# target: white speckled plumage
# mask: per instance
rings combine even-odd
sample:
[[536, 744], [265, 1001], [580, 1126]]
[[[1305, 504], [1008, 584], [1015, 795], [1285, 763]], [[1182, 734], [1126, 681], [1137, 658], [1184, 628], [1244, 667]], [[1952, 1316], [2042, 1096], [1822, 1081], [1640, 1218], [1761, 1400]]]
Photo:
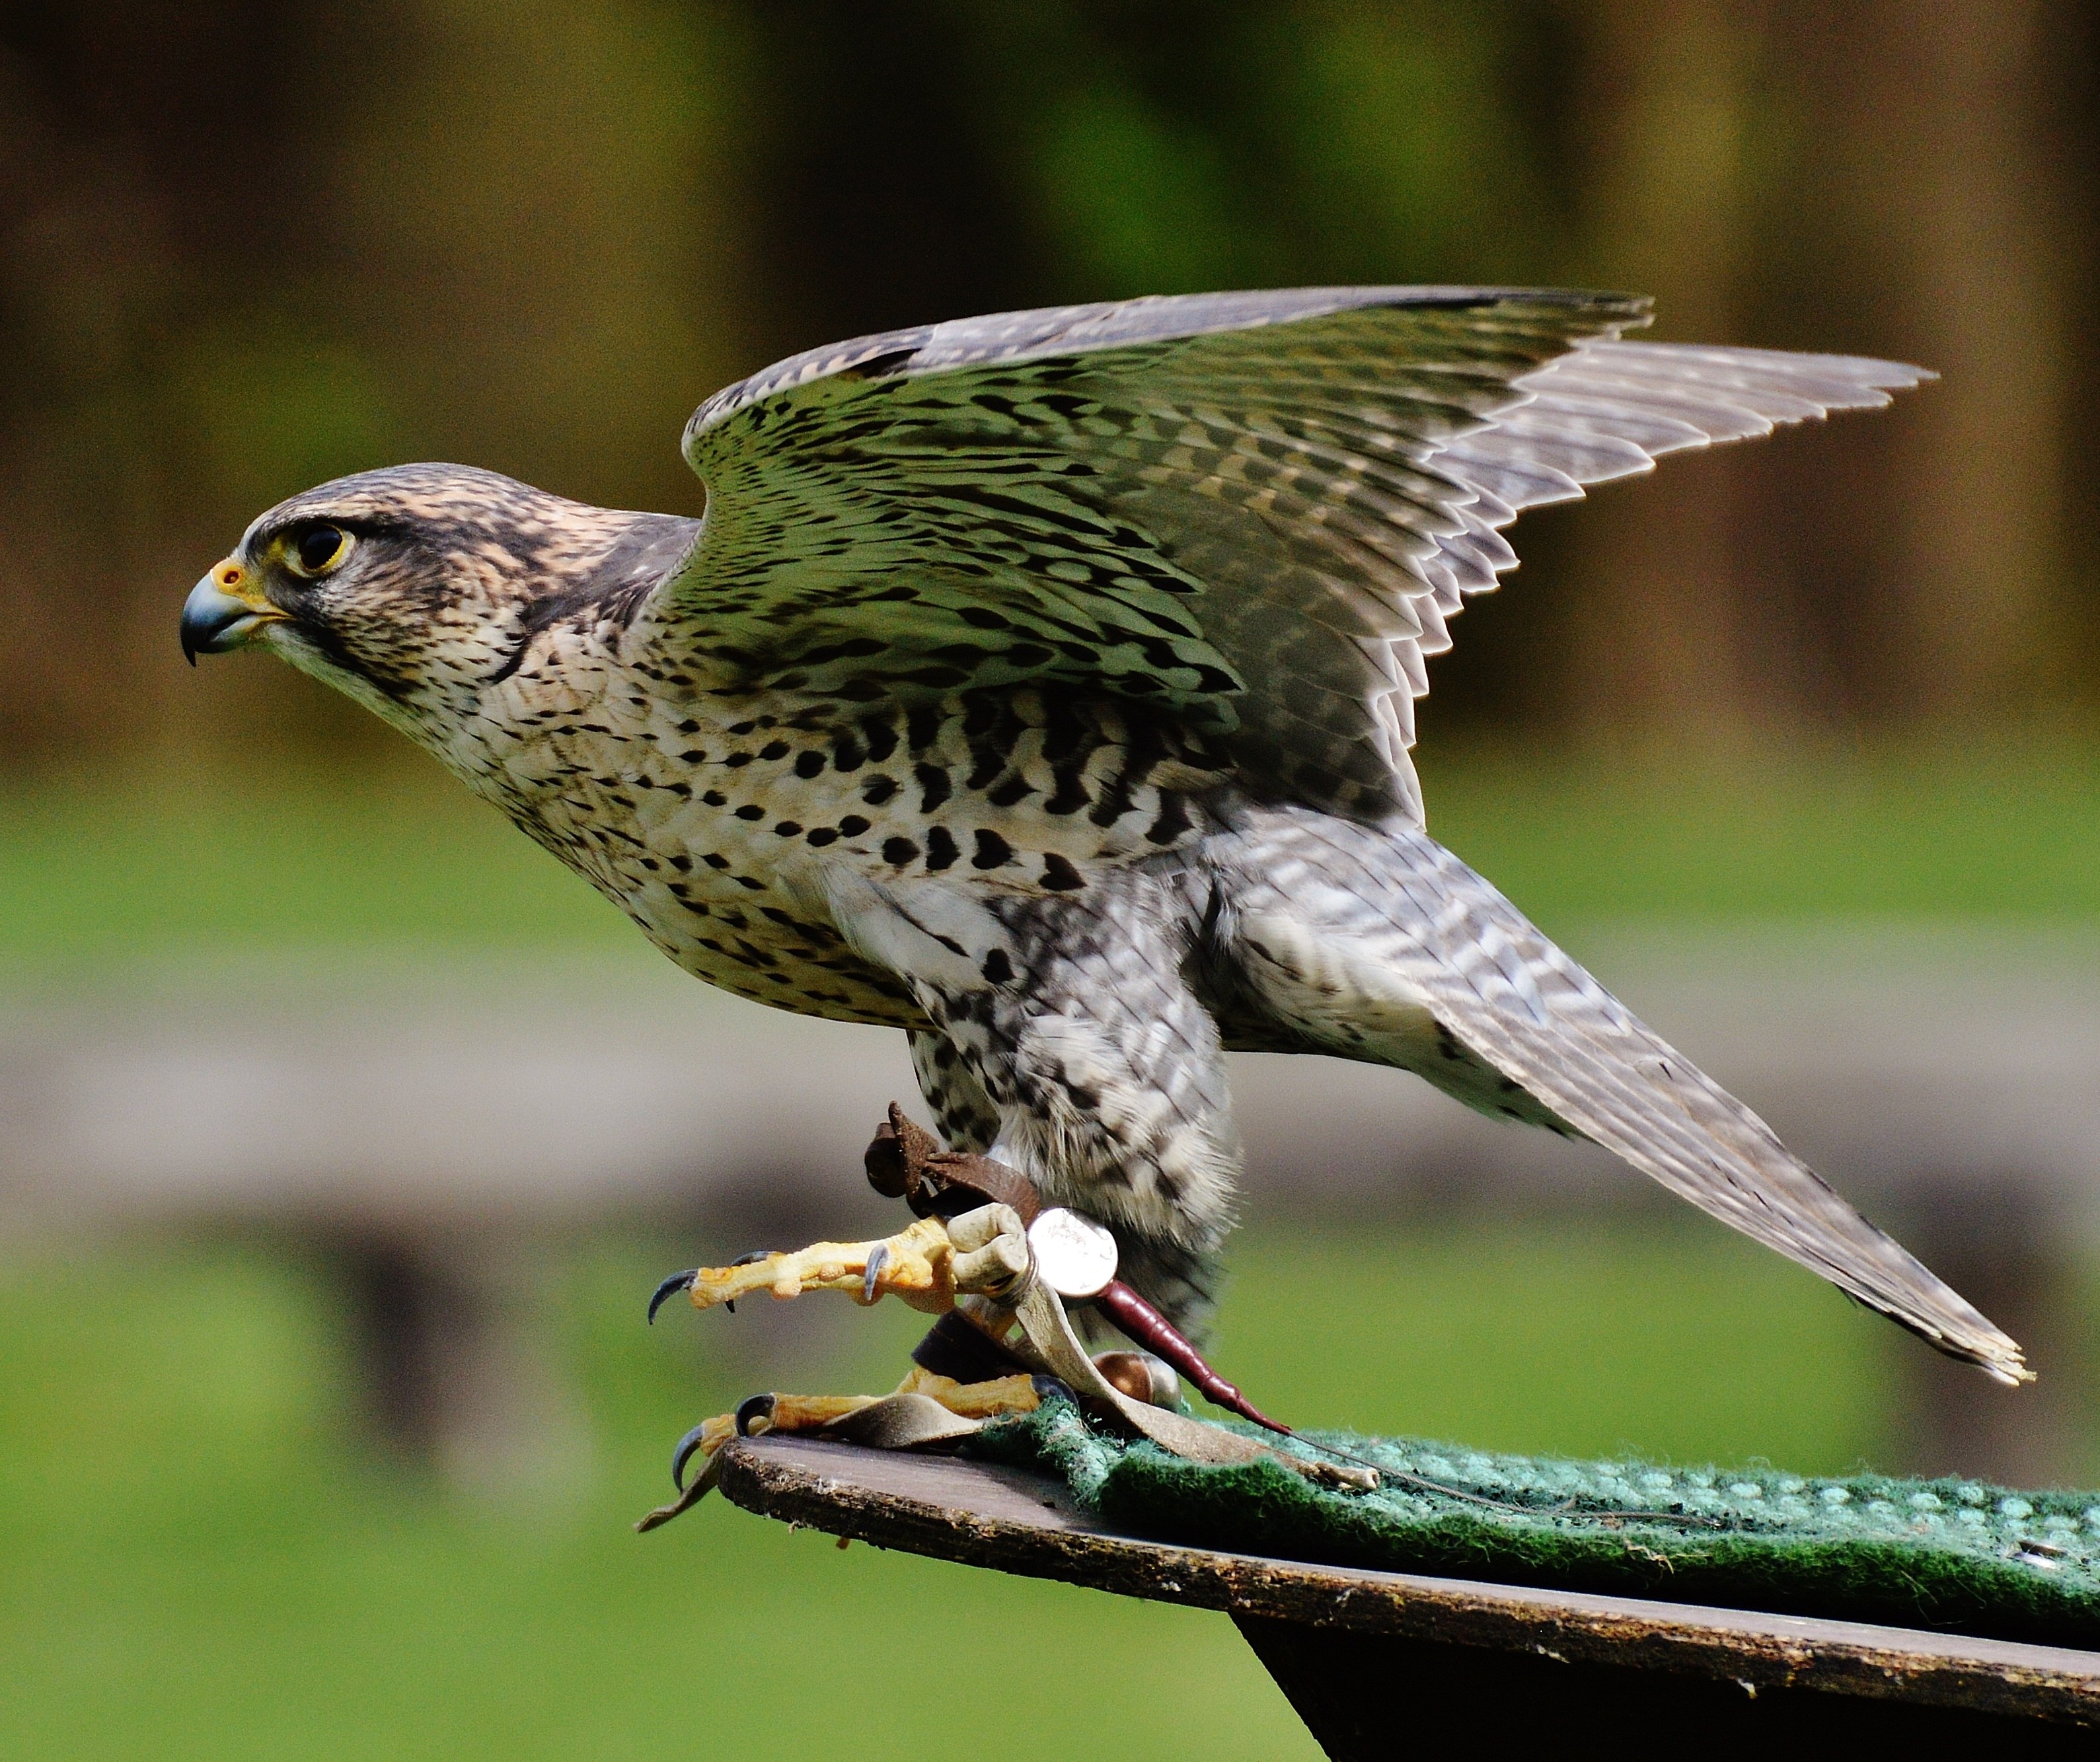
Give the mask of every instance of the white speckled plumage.
[[[1594, 1138], [1683, 1196], [1994, 1375], [2023, 1375], [2018, 1347], [1793, 1158], [1757, 1117], [1665, 1045], [1422, 829], [1411, 712], [1453, 615], [1515, 562], [1501, 531], [1520, 511], [1643, 469], [1661, 455], [1887, 399], [1926, 375], [1883, 361], [1620, 342], [1645, 305], [1619, 296], [1472, 289], [1334, 289], [1142, 301], [978, 319], [862, 339], [785, 361], [703, 404], [685, 443], [710, 497], [704, 522], [589, 509], [463, 467], [412, 466], [325, 485], [266, 514], [236, 553], [275, 607], [260, 638], [373, 706], [615, 900], [687, 971], [768, 1004], [907, 1029], [924, 1090], [951, 1143], [993, 1151], [1117, 1230], [1136, 1283], [1185, 1324], [1200, 1324], [1231, 1214], [1237, 1153], [1221, 1053], [1230, 1046], [1333, 1054], [1412, 1068], [1473, 1107]], [[297, 579], [285, 547], [331, 522], [357, 541], [324, 579]]]

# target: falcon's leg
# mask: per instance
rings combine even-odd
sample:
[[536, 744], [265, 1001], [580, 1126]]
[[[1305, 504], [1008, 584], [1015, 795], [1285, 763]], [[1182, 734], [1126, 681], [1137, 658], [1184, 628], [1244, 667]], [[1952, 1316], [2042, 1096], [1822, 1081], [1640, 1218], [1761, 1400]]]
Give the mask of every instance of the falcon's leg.
[[[885, 887], [848, 875], [838, 881], [832, 908], [857, 949], [904, 977], [934, 1029], [913, 1036], [914, 1063], [952, 1147], [977, 1148], [1028, 1178], [1047, 1204], [1069, 1205], [1104, 1223], [1117, 1236], [1123, 1277], [1186, 1334], [1199, 1337], [1211, 1306], [1216, 1255], [1230, 1227], [1238, 1152], [1216, 1024], [1185, 976], [1198, 963], [1201, 923], [1173, 875], [1123, 869], [1058, 896], [984, 892], [945, 882]], [[1010, 1275], [1027, 1266], [1025, 1241], [955, 1240], [929, 1218], [880, 1243], [831, 1243], [678, 1277], [698, 1307], [708, 1307], [764, 1290], [784, 1298], [812, 1289], [846, 1290], [869, 1304], [887, 1292], [929, 1313], [950, 1309], [958, 1292], [997, 1294], [1000, 1254], [1013, 1253]], [[766, 1416], [772, 1428], [837, 1428], [876, 1407], [926, 1394], [910, 1377], [893, 1398], [774, 1398]], [[952, 1413], [964, 1390], [990, 1389], [1002, 1411], [1026, 1411], [1010, 1378], [949, 1387], [931, 1399]], [[716, 1452], [736, 1428], [725, 1415], [689, 1434], [680, 1457]], [[1132, 1354], [1122, 1372], [1150, 1385], [1145, 1363]]]
[[[1018, 1215], [1004, 1205], [990, 1205], [955, 1218], [951, 1226], [930, 1217], [885, 1240], [854, 1244], [820, 1243], [804, 1250], [751, 1258], [729, 1266], [680, 1275], [696, 1308], [722, 1306], [762, 1290], [785, 1300], [808, 1290], [846, 1290], [863, 1304], [893, 1293], [921, 1310], [945, 1314], [963, 1304], [985, 1337], [966, 1362], [1016, 1362], [996, 1344], [1013, 1319], [997, 1302], [1028, 1270], [1027, 1251]], [[1033, 1411], [1041, 1400], [1041, 1381], [1024, 1372], [964, 1382], [915, 1365], [889, 1396], [768, 1394], [750, 1397], [734, 1414], [717, 1416], [690, 1430], [674, 1450], [673, 1474], [682, 1497], [643, 1521], [651, 1528], [703, 1497], [712, 1482], [716, 1456], [731, 1437], [765, 1431], [823, 1432], [881, 1447], [903, 1447], [964, 1436], [985, 1417]], [[696, 1456], [702, 1469], [689, 1487], [684, 1474]]]
[[948, 1150], [978, 1153], [987, 1152], [998, 1136], [1001, 1122], [999, 1111], [951, 1037], [940, 1032], [913, 1031], [907, 1036], [911, 1055], [921, 1094], [933, 1113], [935, 1129]]
[[1123, 1277], [1186, 1333], [1198, 1336], [1212, 1304], [1217, 1255], [1230, 1228], [1238, 1154], [1216, 1024], [1186, 976], [1199, 963], [1202, 919], [1174, 874], [1127, 868], [1100, 873], [1079, 889], [1054, 895], [981, 892], [944, 882], [842, 889], [833, 904], [857, 945], [906, 978], [935, 1029], [913, 1037], [913, 1059], [926, 1095], [955, 1147], [981, 1150], [1032, 1179], [1047, 1203], [1069, 1205], [1100, 1220], [1118, 1236]]

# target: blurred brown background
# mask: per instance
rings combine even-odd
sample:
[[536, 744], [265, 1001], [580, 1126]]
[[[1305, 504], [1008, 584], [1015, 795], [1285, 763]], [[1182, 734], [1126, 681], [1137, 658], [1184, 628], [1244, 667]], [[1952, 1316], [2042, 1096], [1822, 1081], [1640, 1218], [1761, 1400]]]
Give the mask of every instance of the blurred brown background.
[[183, 668], [174, 623], [189, 584], [275, 500], [338, 473], [421, 457], [472, 461], [598, 503], [696, 510], [677, 435], [708, 391], [786, 353], [860, 331], [1005, 307], [1236, 285], [1347, 281], [1571, 283], [1652, 293], [1656, 337], [1895, 355], [1943, 376], [1893, 410], [1689, 459], [1520, 526], [1521, 571], [1464, 614], [1421, 720], [1432, 828], [2032, 1350], [2039, 1387], [2001, 1393], [1586, 1148], [1476, 1119], [1403, 1075], [1308, 1059], [1234, 1063], [1251, 1171], [1219, 1362], [1287, 1418], [1519, 1449], [2100, 1483], [2100, 7], [2060, 0], [1490, 0], [736, 3], [51, 0], [0, 6], [0, 1752], [43, 1756], [501, 1757], [651, 1754], [698, 1735], [921, 1757], [929, 1655], [948, 1683], [999, 1682], [1016, 1659], [1087, 1693], [1036, 1698], [1002, 1755], [1304, 1755], [1306, 1734], [1222, 1620], [828, 1545], [710, 1508], [643, 1544], [627, 1535], [680, 1431], [759, 1387], [886, 1387], [917, 1330], [911, 1316], [805, 1302], [641, 1324], [655, 1277], [696, 1258], [894, 1225], [858, 1179], [859, 1149], [885, 1102], [910, 1090], [899, 1036], [792, 1020], [683, 980], [598, 900], [350, 703], [262, 659]]
[[465, 459], [610, 504], [689, 509], [698, 500], [674, 448], [682, 418], [710, 389], [787, 351], [864, 329], [1005, 306], [1235, 284], [1352, 280], [1566, 282], [1652, 291], [1660, 337], [1878, 353], [1928, 363], [1946, 376], [1904, 421], [1854, 421], [1808, 442], [1673, 466], [1659, 488], [1527, 523], [1520, 586], [1467, 617], [1458, 654], [1439, 667], [1429, 725], [1681, 733], [1980, 726], [2091, 707], [2100, 678], [2093, 507], [2096, 260], [2095, 13], [2067, 3], [1801, 4], [1670, 0], [1635, 5], [835, 5], [126, 4], [11, 6], [0, 31], [0, 603], [18, 637], [0, 649], [0, 711], [9, 770], [192, 742], [267, 717], [273, 737], [364, 754], [382, 734], [297, 681], [253, 667], [180, 678], [168, 631], [179, 593], [262, 508], [329, 474], [408, 457]]

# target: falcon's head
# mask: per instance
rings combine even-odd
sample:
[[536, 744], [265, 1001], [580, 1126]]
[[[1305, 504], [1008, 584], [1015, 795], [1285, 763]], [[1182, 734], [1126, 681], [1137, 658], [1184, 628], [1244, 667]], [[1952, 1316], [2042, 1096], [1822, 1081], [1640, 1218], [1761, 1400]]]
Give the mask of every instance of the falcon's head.
[[479, 708], [483, 692], [517, 673], [534, 636], [566, 619], [629, 619], [640, 600], [689, 547], [698, 522], [677, 517], [604, 509], [568, 500], [488, 471], [446, 464], [419, 464], [347, 476], [288, 500], [254, 521], [235, 550], [210, 570], [190, 593], [181, 619], [182, 645], [189, 657], [258, 644], [344, 691], [420, 740], [439, 746]]

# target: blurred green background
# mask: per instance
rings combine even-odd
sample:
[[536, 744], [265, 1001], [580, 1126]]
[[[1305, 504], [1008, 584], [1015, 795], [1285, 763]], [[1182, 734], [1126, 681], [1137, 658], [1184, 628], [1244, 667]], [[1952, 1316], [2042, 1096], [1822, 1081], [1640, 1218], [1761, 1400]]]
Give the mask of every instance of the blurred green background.
[[[289, 0], [51, 0], [0, 7], [0, 1046], [29, 1057], [43, 998], [99, 995], [169, 962], [486, 951], [527, 976], [554, 954], [650, 960], [616, 915], [355, 709], [280, 667], [180, 666], [174, 620], [186, 587], [271, 502], [337, 473], [415, 457], [467, 460], [602, 504], [696, 511], [676, 437], [708, 390], [786, 352], [858, 331], [1000, 307], [1228, 285], [1365, 280], [1584, 283], [1657, 295], [1656, 337], [1898, 355], [1944, 376], [1895, 411], [1701, 459], [1524, 523], [1521, 573], [1462, 619], [1422, 719], [1432, 826], [1573, 947], [1647, 928], [1919, 926], [2047, 940], [2100, 924], [2100, 536], [2094, 509], [2100, 11], [2060, 0], [1312, 3], [714, 4], [396, 0], [346, 11]], [[660, 1495], [670, 1440], [754, 1386], [882, 1386], [914, 1333], [902, 1315], [768, 1315], [641, 1328], [648, 1284], [734, 1227], [723, 1217], [589, 1216], [544, 1234], [514, 1270], [519, 1328], [558, 1396], [539, 1456], [496, 1476], [452, 1473], [426, 1433], [373, 1421], [371, 1295], [324, 1240], [223, 1207], [57, 1222], [10, 1204], [0, 1180], [0, 1751], [33, 1756], [615, 1756], [687, 1747], [902, 1756], [953, 1746], [986, 1694], [1027, 1707], [1006, 1755], [1312, 1755], [1312, 1747], [1224, 1620], [832, 1545], [712, 1506], [642, 1541], [624, 1523]], [[1921, 1459], [1917, 1347], [1789, 1266], [1671, 1212], [1419, 1208], [1356, 1217], [1257, 1205], [1221, 1328], [1235, 1378], [1295, 1417], [1517, 1448], [1776, 1460], [1806, 1470]], [[2082, 1240], [2062, 1249], [2058, 1339], [2076, 1399], [2047, 1472], [2100, 1476], [2100, 1428], [2078, 1378], [2094, 1285]], [[0, 1058], [0, 1108], [42, 1105], [36, 1094]]]

